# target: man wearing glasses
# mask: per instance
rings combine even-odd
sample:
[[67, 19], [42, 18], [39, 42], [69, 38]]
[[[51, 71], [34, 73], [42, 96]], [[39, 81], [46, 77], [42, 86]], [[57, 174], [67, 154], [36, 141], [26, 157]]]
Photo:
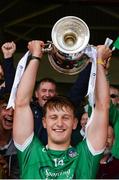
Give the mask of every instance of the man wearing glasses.
[[113, 104], [118, 106], [119, 108], [119, 91], [116, 87], [112, 86], [110, 86], [110, 97]]

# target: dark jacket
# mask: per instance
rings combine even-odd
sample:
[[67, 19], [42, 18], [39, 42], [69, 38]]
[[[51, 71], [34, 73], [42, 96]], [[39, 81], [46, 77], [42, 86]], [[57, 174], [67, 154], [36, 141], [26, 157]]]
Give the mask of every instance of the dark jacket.
[[2, 87], [0, 90], [0, 98], [4, 95], [8, 93], [8, 95], [11, 91], [12, 86], [14, 79], [15, 74], [15, 70], [13, 62], [13, 57], [5, 59], [4, 58], [2, 65], [4, 73], [4, 75], [5, 87]]
[[18, 179], [20, 177], [19, 174], [19, 169], [17, 156], [17, 152], [12, 139], [11, 139], [8, 144], [9, 144], [7, 148], [1, 149], [0, 150], [0, 155], [1, 155], [6, 159], [8, 166], [8, 174], [7, 178], [14, 179]]
[[113, 154], [109, 154], [107, 161], [106, 160], [105, 164], [100, 164], [99, 169], [97, 175], [97, 179], [119, 179], [119, 159], [116, 158], [111, 155]]
[[[14, 179], [18, 179], [19, 177], [19, 169], [18, 165], [17, 154], [16, 154], [17, 152], [12, 139], [11, 138], [8, 148], [4, 150], [5, 151], [0, 150], [0, 154], [2, 154], [5, 158], [7, 161], [9, 169], [8, 172], [9, 170], [8, 174], [8, 178]], [[0, 90], [0, 99], [4, 98], [4, 95], [9, 94], [10, 94], [13, 82], [14, 81], [15, 71], [13, 60], [13, 57], [5, 59], [3, 59], [3, 61], [2, 66], [4, 71], [4, 75], [5, 87], [2, 87]]]

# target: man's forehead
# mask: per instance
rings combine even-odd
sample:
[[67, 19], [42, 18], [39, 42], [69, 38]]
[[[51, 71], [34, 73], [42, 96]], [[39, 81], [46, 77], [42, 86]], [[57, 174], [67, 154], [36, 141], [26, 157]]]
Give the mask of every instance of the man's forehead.
[[56, 89], [56, 85], [54, 83], [50, 82], [41, 82], [40, 86], [39, 87], [40, 89], [49, 87], [54, 89], [55, 87]]
[[110, 92], [114, 92], [118, 93], [119, 92], [118, 89], [114, 88], [110, 88]]
[[[0, 108], [5, 107], [7, 107], [7, 102], [1, 102], [0, 104]], [[8, 110], [13, 109], [11, 110], [15, 110], [11, 107], [9, 108], [8, 109]]]
[[1, 99], [0, 104], [0, 106], [5, 105], [7, 106], [7, 101], [6, 103], [3, 99], [3, 102]]

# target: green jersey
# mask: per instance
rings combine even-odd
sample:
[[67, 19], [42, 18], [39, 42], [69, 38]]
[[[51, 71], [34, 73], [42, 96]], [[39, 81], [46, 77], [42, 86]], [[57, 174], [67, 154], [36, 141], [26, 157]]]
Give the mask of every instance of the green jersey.
[[18, 150], [18, 155], [20, 166], [21, 174], [21, 178], [26, 179], [88, 179], [95, 178], [100, 159], [101, 159], [101, 155], [102, 154], [93, 156], [89, 150], [87, 146], [87, 144], [85, 140], [79, 143], [75, 148], [71, 147], [64, 151], [60, 150], [61, 151], [47, 149], [47, 148], [42, 145], [39, 140], [34, 136], [33, 140], [32, 141], [28, 147], [22, 152]]
[[119, 159], [119, 110], [115, 105], [111, 103], [110, 108], [109, 115], [109, 119], [113, 127], [114, 131], [114, 135], [115, 139], [112, 147], [112, 154], [115, 158]]
[[[109, 116], [109, 122], [111, 123], [114, 130], [114, 135], [115, 139], [112, 147], [112, 151], [111, 151], [113, 156], [118, 159], [119, 159], [119, 110], [114, 104], [110, 103]], [[88, 110], [89, 118], [90, 116], [92, 111], [91, 106], [89, 106]]]

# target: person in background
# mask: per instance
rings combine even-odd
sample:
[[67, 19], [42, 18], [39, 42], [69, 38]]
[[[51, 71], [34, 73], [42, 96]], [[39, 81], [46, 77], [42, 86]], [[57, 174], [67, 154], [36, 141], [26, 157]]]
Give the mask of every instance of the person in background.
[[9, 98], [8, 94], [3, 94], [5, 95], [0, 98], [0, 167], [2, 170], [1, 179], [18, 179], [19, 177], [19, 169], [17, 156], [17, 152], [15, 147], [14, 144], [12, 137], [13, 119], [13, 110], [12, 108], [6, 109], [8, 100]]
[[[110, 152], [109, 161], [107, 157], [107, 163], [106, 160], [104, 164], [101, 165], [105, 168], [103, 169], [102, 167], [102, 172], [104, 172], [100, 174], [100, 172], [98, 173], [97, 178], [102, 178], [101, 176], [103, 173], [103, 178], [105, 175], [105, 178], [110, 179], [119, 179], [119, 173], [118, 169], [119, 163], [119, 116], [118, 99], [119, 101], [118, 94], [118, 89], [113, 86], [110, 85], [109, 94], [110, 92], [110, 100], [109, 117], [109, 123], [111, 126], [108, 130], [108, 135], [110, 134], [111, 137], [107, 139], [113, 139], [113, 142], [112, 147], [110, 144], [111, 150], [110, 148], [111, 154]], [[89, 117], [90, 117], [92, 109], [91, 110], [91, 106], [88, 106], [88, 113]], [[110, 61], [108, 61], [108, 67], [106, 67], [106, 72], [108, 75], [109, 63]], [[108, 81], [109, 83], [109, 79], [107, 79]], [[111, 155], [111, 159], [110, 157]]]
[[107, 138], [106, 149], [105, 148], [104, 154], [101, 160], [100, 159], [100, 164], [99, 169], [97, 175], [97, 179], [115, 179], [119, 178], [119, 169], [118, 171], [119, 163], [119, 159], [115, 158], [112, 154], [111, 151], [113, 144], [115, 140], [113, 139], [115, 139], [114, 135], [114, 131], [111, 125], [109, 125], [108, 130], [108, 134]]
[[114, 133], [113, 129], [111, 125], [110, 124], [108, 128], [108, 132], [106, 146], [104, 153], [104, 157], [101, 159], [100, 164], [104, 164], [108, 163], [111, 159], [112, 158], [111, 153], [111, 149], [114, 142]]
[[2, 180], [4, 178], [8, 179], [9, 178], [13, 179], [17, 179], [19, 178], [19, 174], [18, 161], [16, 153], [17, 153], [12, 139], [12, 135], [13, 115], [13, 110], [12, 108], [8, 109], [6, 109], [9, 97], [14, 79], [15, 71], [13, 60], [13, 56], [16, 50], [16, 44], [13, 42], [7, 42], [3, 44], [1, 48], [3, 54], [3, 58], [1, 66], [2, 78], [4, 85], [1, 86], [0, 91], [0, 162], [1, 176]]
[[81, 127], [80, 134], [83, 136], [81, 137], [85, 137], [85, 130], [88, 119], [88, 113], [86, 112], [84, 112], [81, 117], [80, 121]]
[[[43, 146], [40, 142], [38, 138], [34, 134], [34, 122], [33, 115], [32, 111], [30, 107], [30, 103], [35, 83], [40, 60], [42, 59], [43, 54], [42, 49], [44, 46], [44, 42], [35, 40], [28, 43], [28, 48], [31, 52], [32, 56], [19, 84], [15, 104], [14, 121], [13, 128], [13, 132], [14, 142], [18, 150], [18, 154], [21, 173], [21, 178], [44, 179], [53, 179], [57, 178], [60, 179], [64, 179], [95, 178], [100, 159], [106, 143], [107, 135], [108, 122], [109, 96], [109, 87], [105, 75], [105, 70], [104, 65], [106, 60], [111, 56], [112, 52], [109, 48], [103, 45], [97, 47], [97, 72], [95, 93], [96, 95], [96, 101], [94, 110], [92, 114], [91, 119], [87, 124], [86, 133], [86, 139], [80, 143], [74, 148], [70, 146], [71, 136], [72, 130], [76, 128], [77, 124], [77, 119], [75, 115], [75, 107], [69, 99], [59, 96], [53, 97], [46, 102], [44, 106], [43, 117], [43, 124], [45, 129], [46, 127], [48, 134], [48, 142], [47, 146]], [[103, 92], [101, 91], [103, 88]]]
[[0, 88], [5, 86], [5, 83], [3, 82], [4, 80], [4, 74], [1, 62], [0, 65]]
[[113, 104], [117, 105], [118, 107], [119, 105], [119, 91], [116, 87], [112, 86], [110, 86], [110, 98]]
[[112, 171], [112, 176], [110, 176], [110, 177], [119, 179], [119, 172], [117, 167], [119, 166], [119, 110], [117, 106], [118, 105], [116, 105], [111, 102], [110, 104], [109, 115], [109, 120], [111, 125], [112, 125], [114, 133], [114, 141], [111, 149], [111, 153], [113, 158], [112, 165], [111, 165], [109, 170], [110, 174]]
[[1, 98], [4, 94], [12, 92], [11, 91], [12, 85], [14, 80], [15, 72], [15, 70], [13, 60], [13, 54], [15, 53], [16, 49], [16, 44], [13, 42], [7, 42], [3, 44], [1, 48], [3, 54], [3, 58], [2, 63], [0, 67], [1, 71], [0, 72], [2, 72], [2, 83], [3, 83], [0, 88], [0, 96]]

